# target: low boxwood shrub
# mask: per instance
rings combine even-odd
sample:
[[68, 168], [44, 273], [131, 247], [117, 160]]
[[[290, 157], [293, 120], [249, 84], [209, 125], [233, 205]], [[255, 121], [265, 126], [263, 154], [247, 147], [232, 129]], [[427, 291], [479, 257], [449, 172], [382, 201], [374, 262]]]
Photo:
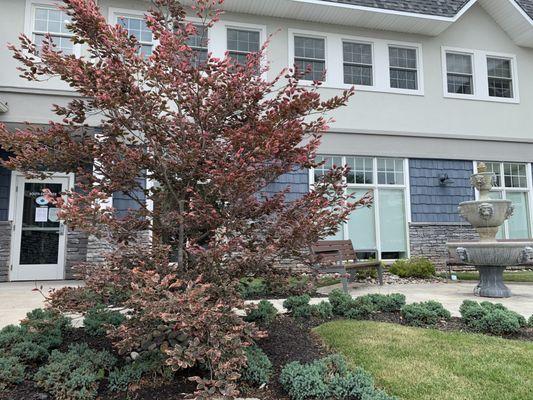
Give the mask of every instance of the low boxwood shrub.
[[434, 264], [426, 258], [420, 258], [412, 258], [407, 260], [403, 259], [395, 261], [389, 269], [389, 272], [400, 277], [405, 278], [411, 277], [418, 278], [429, 278], [435, 275], [436, 272]]
[[333, 307], [330, 303], [326, 301], [323, 301], [319, 303], [311, 306], [311, 312], [313, 316], [320, 319], [325, 320], [333, 318], [334, 314], [333, 313]]
[[38, 370], [34, 377], [36, 384], [44, 390], [53, 395], [56, 400], [88, 400], [95, 399], [97, 395], [98, 383], [115, 364], [116, 360], [111, 354], [106, 351], [96, 351], [89, 348], [85, 343], [70, 345], [67, 352], [61, 352], [57, 350], [53, 350], [49, 358], [47, 363]]
[[21, 321], [20, 326], [24, 333], [25, 341], [31, 341], [38, 344], [47, 349], [57, 348], [63, 341], [63, 335], [71, 326], [71, 320], [60, 313], [51, 309], [35, 309], [27, 314], [26, 318]]
[[110, 309], [103, 305], [99, 305], [92, 308], [85, 314], [83, 323], [86, 332], [92, 336], [101, 336], [106, 334], [108, 327], [112, 326], [116, 327], [120, 325], [126, 318], [123, 314], [118, 311]]
[[259, 387], [268, 383], [272, 374], [272, 364], [263, 350], [256, 346], [250, 346], [245, 349], [247, 360], [247, 366], [243, 369], [241, 379], [251, 385]]
[[26, 339], [26, 332], [19, 326], [9, 325], [4, 327], [4, 328], [0, 330], [0, 350], [2, 350], [6, 353], [15, 345], [18, 343], [23, 343]]
[[115, 368], [109, 373], [108, 382], [108, 389], [114, 392], [127, 392], [134, 384], [137, 388], [142, 379], [147, 379], [160, 377], [167, 381], [171, 377], [172, 373], [171, 368], [165, 365], [162, 353], [153, 351], [141, 354], [139, 358], [119, 368]]
[[375, 311], [386, 312], [395, 312], [400, 311], [402, 307], [406, 304], [406, 299], [405, 295], [397, 293], [385, 295], [381, 294], [369, 294], [361, 297], [368, 299], [374, 305]]
[[525, 318], [519, 314], [508, 309], [501, 304], [496, 304], [484, 301], [480, 303], [470, 300], [465, 300], [460, 307], [460, 313], [465, 324], [471, 329], [477, 332], [488, 333], [500, 335], [517, 333], [521, 328], [527, 325]]
[[372, 313], [376, 311], [376, 307], [370, 297], [366, 296], [358, 297], [354, 299], [349, 295], [340, 290], [336, 289], [329, 294], [329, 301], [332, 306], [333, 313], [338, 316], [351, 319], [364, 319], [369, 317]]
[[349, 370], [343, 357], [339, 355], [332, 355], [308, 364], [303, 364], [297, 361], [284, 365], [280, 375], [280, 383], [291, 399], [296, 400], [320, 399], [337, 400], [392, 400], [393, 397], [388, 396], [383, 392], [375, 388], [372, 377], [362, 369], [358, 368], [354, 371]]
[[352, 306], [353, 304], [353, 298], [348, 294], [338, 289], [336, 289], [329, 293], [328, 299], [331, 305], [332, 305], [333, 313], [338, 316], [345, 316]]
[[4, 390], [8, 387], [21, 383], [24, 379], [25, 366], [21, 363], [18, 357], [11, 356], [7, 357], [0, 357], [0, 391]]
[[255, 322], [262, 325], [267, 325], [271, 323], [275, 318], [277, 314], [277, 310], [271, 302], [265, 300], [261, 300], [257, 305], [251, 308], [245, 317], [245, 321], [250, 322]]
[[406, 324], [414, 326], [424, 327], [425, 326], [434, 326], [441, 320], [447, 320], [451, 318], [451, 314], [443, 307], [441, 303], [434, 301], [427, 301], [425, 302], [409, 304], [402, 307], [401, 314]]

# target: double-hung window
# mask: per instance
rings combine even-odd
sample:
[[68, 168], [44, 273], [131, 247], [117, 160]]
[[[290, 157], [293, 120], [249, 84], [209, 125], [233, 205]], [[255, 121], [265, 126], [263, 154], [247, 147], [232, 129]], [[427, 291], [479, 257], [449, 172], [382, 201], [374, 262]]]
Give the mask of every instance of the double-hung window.
[[38, 54], [41, 51], [43, 42], [45, 38], [46, 34], [50, 34], [54, 45], [56, 46], [56, 50], [68, 55], [75, 54], [76, 47], [72, 41], [72, 33], [67, 29], [67, 25], [71, 22], [69, 16], [64, 12], [52, 6], [35, 6], [33, 9], [32, 32], [33, 40], [36, 45]]
[[453, 52], [446, 52], [447, 91], [451, 94], [461, 94], [470, 95], [474, 94], [473, 66], [471, 54], [464, 54]]
[[258, 52], [260, 49], [260, 32], [257, 30], [231, 28], [227, 28], [227, 49], [231, 58], [235, 60], [238, 64], [245, 65], [247, 62], [247, 54]]
[[344, 155], [321, 155], [316, 159], [325, 163], [311, 173], [311, 183], [318, 182], [325, 173], [334, 166], [347, 165], [350, 169], [346, 179], [347, 188], [345, 194], [360, 198], [370, 192], [375, 200], [371, 208], [359, 208], [350, 215], [349, 219], [333, 239], [351, 239], [356, 249], [376, 249], [383, 259], [391, 259], [406, 258], [408, 254], [407, 225], [407, 179], [406, 175], [407, 161], [403, 159], [389, 158], [364, 157]]
[[135, 37], [139, 43], [139, 51], [141, 55], [148, 56], [152, 54], [153, 44], [153, 38], [152, 31], [148, 28], [145, 20], [143, 17], [131, 16], [118, 16], [117, 23], [127, 30], [128, 34]]
[[208, 53], [208, 30], [206, 26], [202, 25], [195, 25], [196, 33], [189, 35], [187, 41], [187, 45], [192, 49], [195, 54], [195, 58], [194, 62], [200, 64], [206, 62]]
[[511, 62], [511, 59], [492, 57], [487, 57], [488, 84], [489, 94], [490, 97], [508, 98], [513, 98], [513, 82]]
[[298, 71], [303, 74], [303, 79], [310, 81], [322, 81], [325, 79], [326, 65], [325, 38], [321, 38], [311, 37], [298, 35], [294, 37], [294, 64]]
[[373, 86], [373, 74], [372, 45], [367, 43], [360, 43], [343, 41], [343, 60], [344, 82], [346, 84], [369, 86]]
[[515, 206], [513, 216], [503, 224], [498, 233], [498, 238], [518, 239], [529, 238], [531, 233], [530, 224], [530, 209], [529, 205], [531, 188], [531, 180], [528, 178], [531, 174], [528, 164], [522, 163], [500, 162], [484, 162], [487, 166], [488, 171], [493, 172], [496, 176], [493, 188], [489, 195], [493, 199], [502, 199], [511, 200]]
[[418, 90], [418, 69], [417, 50], [413, 48], [390, 45], [389, 48], [389, 60], [390, 82], [390, 87], [395, 89]]

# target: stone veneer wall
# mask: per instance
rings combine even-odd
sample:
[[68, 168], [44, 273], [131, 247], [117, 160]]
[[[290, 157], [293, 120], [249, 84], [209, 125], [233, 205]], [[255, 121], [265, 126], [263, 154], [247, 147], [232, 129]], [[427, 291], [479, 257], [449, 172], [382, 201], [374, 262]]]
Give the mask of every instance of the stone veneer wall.
[[446, 267], [446, 261], [448, 257], [446, 242], [452, 241], [479, 240], [477, 232], [469, 225], [465, 223], [411, 223], [409, 227], [411, 256], [414, 257], [424, 257], [433, 261], [438, 269], [444, 270]]
[[0, 283], [8, 280], [9, 267], [10, 257], [11, 235], [11, 223], [8, 221], [0, 221]]
[[67, 238], [66, 251], [65, 276], [65, 279], [76, 279], [75, 272], [73, 269], [75, 266], [86, 261], [87, 255], [88, 239], [87, 234], [77, 231], [73, 230], [69, 230]]

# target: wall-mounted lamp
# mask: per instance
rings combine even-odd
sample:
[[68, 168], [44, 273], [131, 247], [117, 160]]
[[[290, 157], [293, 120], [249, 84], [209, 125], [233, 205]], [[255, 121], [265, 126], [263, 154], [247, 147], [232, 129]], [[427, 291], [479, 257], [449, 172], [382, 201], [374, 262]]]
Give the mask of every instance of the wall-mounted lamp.
[[454, 181], [450, 179], [447, 173], [444, 173], [439, 176], [439, 183], [441, 186], [445, 186], [450, 185], [454, 183]]

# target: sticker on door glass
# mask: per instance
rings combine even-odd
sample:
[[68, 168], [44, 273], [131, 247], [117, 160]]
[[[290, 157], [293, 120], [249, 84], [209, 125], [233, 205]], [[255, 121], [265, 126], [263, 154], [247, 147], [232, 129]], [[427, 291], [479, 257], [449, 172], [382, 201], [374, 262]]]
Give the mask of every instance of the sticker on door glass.
[[47, 222], [48, 218], [48, 207], [38, 207], [36, 208], [35, 217], [35, 222]]
[[58, 222], [59, 218], [58, 217], [58, 213], [59, 209], [57, 208], [48, 208], [48, 220], [51, 222]]
[[44, 197], [46, 196], [40, 196], [35, 199], [36, 204], [43, 206], [48, 204], [48, 200]]

